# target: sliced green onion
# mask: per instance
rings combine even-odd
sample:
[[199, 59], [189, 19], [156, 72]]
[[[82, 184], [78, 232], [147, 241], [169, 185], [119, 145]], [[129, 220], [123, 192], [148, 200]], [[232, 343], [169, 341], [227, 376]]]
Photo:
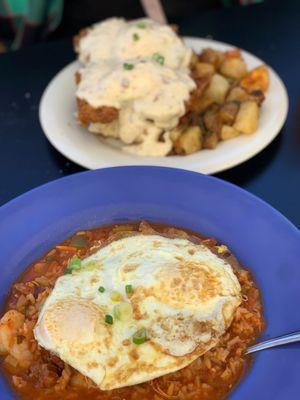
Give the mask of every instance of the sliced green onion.
[[132, 285], [130, 284], [126, 285], [125, 288], [126, 294], [128, 294], [132, 293], [133, 289]]
[[77, 270], [81, 269], [81, 259], [78, 258], [78, 257], [74, 257], [70, 260], [69, 260], [68, 264], [68, 268], [72, 270]]
[[158, 63], [162, 65], [164, 65], [165, 58], [160, 54], [159, 53], [155, 53], [152, 55], [152, 59]]
[[137, 344], [138, 345], [143, 344], [147, 339], [147, 333], [145, 328], [141, 328], [133, 334], [132, 339], [133, 343]]
[[130, 303], [126, 302], [121, 302], [121, 303], [116, 305], [113, 310], [114, 318], [123, 322], [129, 321], [131, 319], [132, 315], [132, 308]]
[[111, 315], [107, 314], [106, 316], [105, 314], [105, 322], [108, 324], [112, 325], [113, 323], [113, 317]]
[[120, 320], [121, 318], [121, 311], [119, 305], [115, 305], [117, 306], [114, 306], [113, 313], [115, 319]]
[[80, 235], [76, 235], [71, 239], [70, 244], [73, 246], [81, 248], [87, 247], [87, 238], [84, 236]]
[[133, 33], [133, 35], [132, 36], [134, 41], [138, 41], [140, 38], [139, 34], [137, 33]]
[[105, 292], [105, 288], [102, 286], [101, 285], [98, 289], [99, 292], [101, 293]]
[[145, 29], [146, 27], [146, 23], [144, 22], [140, 22], [136, 24], [137, 27], [141, 29]]
[[72, 269], [68, 268], [66, 268], [64, 272], [64, 274], [72, 274]]
[[110, 297], [112, 301], [120, 301], [121, 297], [119, 292], [114, 290], [113, 289], [110, 293]]
[[131, 70], [135, 67], [134, 66], [133, 64], [125, 63], [124, 62], [123, 67], [125, 70]]
[[232, 100], [232, 103], [239, 105], [241, 104], [241, 100], [235, 99], [236, 100]]

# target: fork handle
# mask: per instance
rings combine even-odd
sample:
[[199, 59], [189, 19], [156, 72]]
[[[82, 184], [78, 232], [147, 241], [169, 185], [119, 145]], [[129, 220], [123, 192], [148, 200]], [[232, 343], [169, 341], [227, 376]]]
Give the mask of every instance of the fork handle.
[[246, 352], [246, 354], [248, 354], [252, 353], [266, 349], [283, 345], [300, 341], [300, 331], [296, 331], [289, 334], [284, 335], [271, 339], [262, 342], [249, 347]]

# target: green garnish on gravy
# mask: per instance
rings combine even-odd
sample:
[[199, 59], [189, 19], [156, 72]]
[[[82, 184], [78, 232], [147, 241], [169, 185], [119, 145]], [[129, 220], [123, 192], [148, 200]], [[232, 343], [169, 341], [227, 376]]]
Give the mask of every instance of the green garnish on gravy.
[[105, 314], [105, 322], [108, 324], [112, 325], [113, 323], [113, 317], [111, 315], [107, 314], [106, 316]]
[[132, 339], [133, 343], [137, 344], [138, 345], [143, 344], [147, 339], [147, 333], [145, 328], [141, 328], [133, 334]]
[[133, 289], [131, 284], [129, 284], [125, 286], [125, 290], [127, 294], [132, 293]]
[[81, 259], [77, 258], [79, 257], [74, 257], [68, 262], [68, 266], [64, 272], [64, 274], [71, 274], [73, 270], [80, 270], [81, 268]]
[[131, 70], [135, 67], [134, 66], [133, 64], [125, 63], [124, 62], [123, 67], [125, 70]]
[[137, 33], [133, 33], [133, 35], [132, 36], [134, 41], [138, 41], [140, 38], [139, 34]]
[[152, 59], [158, 63], [162, 65], [164, 65], [165, 58], [160, 54], [159, 53], [155, 53], [152, 55]]
[[146, 27], [146, 23], [144, 22], [140, 22], [136, 24], [137, 27], [141, 29], [145, 29]]

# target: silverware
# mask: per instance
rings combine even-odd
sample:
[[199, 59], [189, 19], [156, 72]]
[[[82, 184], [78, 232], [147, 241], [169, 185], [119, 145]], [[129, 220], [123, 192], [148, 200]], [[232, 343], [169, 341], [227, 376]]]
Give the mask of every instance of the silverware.
[[161, 0], [141, 0], [141, 3], [145, 13], [148, 17], [158, 22], [163, 24], [167, 24], [167, 19], [164, 10], [160, 1]]
[[262, 342], [249, 347], [246, 352], [246, 354], [250, 354], [259, 351], [264, 350], [270, 348], [279, 346], [300, 341], [300, 331], [296, 331], [289, 334], [284, 335], [271, 339]]

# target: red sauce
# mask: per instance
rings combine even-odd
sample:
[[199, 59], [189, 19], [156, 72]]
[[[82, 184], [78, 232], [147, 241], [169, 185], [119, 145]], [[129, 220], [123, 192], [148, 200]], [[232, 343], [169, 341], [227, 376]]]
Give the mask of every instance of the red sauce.
[[21, 367], [9, 354], [5, 354], [2, 360], [3, 368], [7, 379], [22, 400], [50, 400], [54, 399], [67, 400], [139, 400], [182, 399], [205, 400], [218, 400], [224, 398], [241, 378], [249, 365], [250, 358], [244, 355], [245, 350], [260, 334], [264, 327], [260, 294], [249, 272], [241, 268], [236, 259], [227, 251], [218, 255], [230, 262], [241, 285], [244, 301], [238, 308], [231, 326], [221, 339], [219, 344], [184, 369], [142, 384], [110, 391], [101, 391], [88, 379], [67, 365], [57, 357], [42, 349], [34, 339], [32, 330], [37, 320], [40, 307], [51, 291], [57, 278], [63, 274], [69, 260], [76, 255], [82, 258], [110, 242], [133, 232], [152, 233], [153, 229], [160, 234], [172, 237], [185, 237], [196, 243], [204, 242], [210, 249], [218, 254], [217, 242], [213, 239], [207, 238], [193, 232], [167, 226], [142, 222], [107, 226], [92, 230], [79, 232], [51, 250], [27, 269], [13, 286], [8, 296], [4, 312], [13, 309], [18, 311], [25, 316], [25, 324], [16, 334], [16, 341], [25, 344], [31, 353], [32, 358], [27, 367]]

